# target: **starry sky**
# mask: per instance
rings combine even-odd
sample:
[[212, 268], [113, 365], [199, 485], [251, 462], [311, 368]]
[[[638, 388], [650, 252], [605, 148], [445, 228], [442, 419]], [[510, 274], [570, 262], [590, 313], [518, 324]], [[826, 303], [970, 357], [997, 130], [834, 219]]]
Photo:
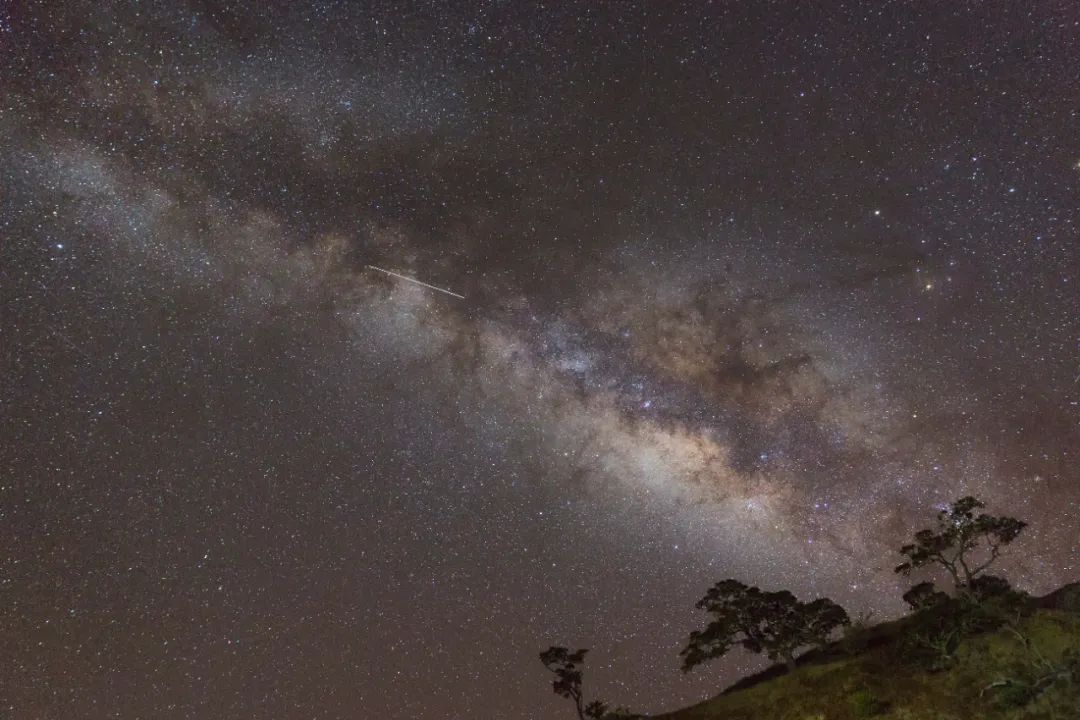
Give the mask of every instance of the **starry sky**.
[[[944, 504], [965, 493], [1032, 523], [1002, 568], [1018, 587], [1041, 593], [1080, 577], [1080, 194], [1080, 7], [1070, 0], [1021, 2], [329, 2], [247, 3], [176, 0], [161, 2], [0, 3], [0, 522], [0, 714], [13, 718], [567, 718], [536, 653], [551, 644], [590, 647], [585, 694], [649, 713], [700, 701], [763, 662], [739, 653], [683, 676], [676, 653], [702, 620], [692, 606], [710, 584], [725, 577], [842, 603], [852, 615], [901, 613], [897, 547]], [[372, 264], [461, 294], [453, 297], [370, 269]]]

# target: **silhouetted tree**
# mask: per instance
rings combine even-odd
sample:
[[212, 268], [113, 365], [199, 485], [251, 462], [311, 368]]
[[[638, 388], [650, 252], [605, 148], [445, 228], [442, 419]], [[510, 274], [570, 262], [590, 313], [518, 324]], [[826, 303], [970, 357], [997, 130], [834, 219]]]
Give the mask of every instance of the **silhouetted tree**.
[[725, 654], [737, 644], [754, 653], [765, 652], [770, 659], [784, 661], [790, 671], [795, 665], [795, 652], [803, 646], [823, 643], [836, 628], [851, 623], [845, 610], [829, 599], [821, 598], [804, 604], [788, 591], [769, 592], [729, 579], [716, 583], [696, 605], [714, 618], [704, 630], [691, 632], [687, 646], [681, 652], [683, 671], [688, 671], [702, 663]]
[[903, 595], [903, 599], [912, 609], [916, 611], [935, 606], [947, 600], [948, 596], [946, 593], [936, 590], [933, 582], [925, 581], [915, 585]]
[[938, 565], [948, 572], [957, 590], [967, 594], [974, 580], [997, 560], [1002, 547], [1012, 542], [1026, 526], [1025, 522], [1009, 517], [996, 517], [974, 512], [986, 506], [974, 497], [967, 496], [958, 500], [948, 509], [938, 513], [936, 528], [920, 530], [915, 536], [915, 542], [901, 547], [900, 552], [908, 559], [894, 570], [907, 576], [912, 570], [929, 565]]
[[544, 666], [556, 676], [552, 686], [555, 693], [561, 696], [573, 700], [579, 720], [599, 720], [607, 714], [607, 704], [597, 699], [585, 705], [582, 690], [582, 666], [588, 650], [583, 648], [571, 653], [566, 647], [553, 646], [540, 654], [540, 659]]

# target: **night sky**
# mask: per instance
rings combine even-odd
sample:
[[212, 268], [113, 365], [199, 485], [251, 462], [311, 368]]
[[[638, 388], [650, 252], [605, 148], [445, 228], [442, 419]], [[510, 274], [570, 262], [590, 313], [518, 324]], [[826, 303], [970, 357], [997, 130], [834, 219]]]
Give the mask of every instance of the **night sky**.
[[[0, 716], [7, 718], [541, 719], [571, 716], [536, 655], [551, 643], [590, 648], [585, 693], [640, 711], [671, 709], [705, 698], [764, 662], [740, 652], [683, 676], [676, 653], [703, 620], [692, 604], [723, 577], [841, 602], [853, 616], [895, 617], [902, 608], [897, 548], [944, 504], [966, 493], [1031, 523], [1002, 570], [1019, 587], [1038, 594], [1080, 578], [1080, 10], [1073, 0], [1022, 2], [287, 2], [279, 5], [173, 1], [0, 4]], [[464, 300], [367, 268], [371, 264], [460, 294]]]

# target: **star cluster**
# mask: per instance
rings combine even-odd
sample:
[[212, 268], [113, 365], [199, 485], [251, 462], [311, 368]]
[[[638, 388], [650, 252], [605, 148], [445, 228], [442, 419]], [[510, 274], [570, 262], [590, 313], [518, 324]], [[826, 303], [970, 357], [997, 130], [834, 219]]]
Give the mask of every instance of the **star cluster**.
[[[677, 651], [697, 622], [692, 603], [722, 577], [838, 600], [852, 612], [891, 616], [901, 609], [895, 549], [943, 504], [969, 493], [1032, 523], [1006, 568], [1016, 585], [1038, 593], [1078, 578], [1080, 405], [1079, 12], [1070, 1], [1013, 5], [897, 3], [411, 2], [241, 4], [191, 2], [17, 3], [0, 11], [0, 560], [1, 715], [42, 718], [546, 718], [563, 711], [536, 656], [549, 643], [589, 647], [588, 691], [641, 712], [672, 708], [709, 696], [762, 661], [739, 653], [688, 676], [678, 672]], [[458, 299], [369, 269], [371, 264], [453, 291]]]

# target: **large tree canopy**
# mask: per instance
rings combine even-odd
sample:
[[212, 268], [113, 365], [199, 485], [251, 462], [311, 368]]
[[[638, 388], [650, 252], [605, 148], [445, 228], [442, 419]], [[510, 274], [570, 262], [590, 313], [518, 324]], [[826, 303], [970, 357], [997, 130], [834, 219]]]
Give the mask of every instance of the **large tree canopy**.
[[824, 642], [837, 627], [850, 623], [846, 610], [827, 598], [820, 598], [807, 603], [801, 602], [789, 591], [769, 592], [729, 579], [716, 583], [696, 605], [714, 617], [704, 630], [691, 632], [687, 647], [681, 652], [683, 670], [688, 671], [702, 663], [725, 654], [737, 644], [754, 653], [764, 652], [772, 660], [782, 660], [790, 667], [794, 667], [794, 654], [801, 647]]

